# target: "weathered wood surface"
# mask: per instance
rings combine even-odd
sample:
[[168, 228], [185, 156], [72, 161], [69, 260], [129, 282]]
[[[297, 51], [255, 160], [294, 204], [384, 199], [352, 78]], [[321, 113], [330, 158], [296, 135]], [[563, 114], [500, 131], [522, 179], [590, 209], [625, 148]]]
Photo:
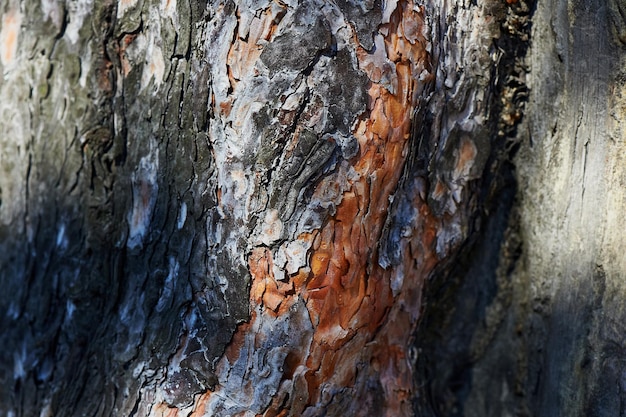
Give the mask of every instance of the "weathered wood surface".
[[[0, 9], [0, 171], [0, 329], [0, 413], [11, 416], [356, 415], [502, 415], [518, 410], [539, 415], [576, 415], [585, 400], [589, 410], [615, 410], [622, 394], [603, 402], [604, 387], [619, 381], [621, 235], [615, 234], [624, 193], [612, 191], [621, 176], [621, 79], [618, 73], [623, 23], [618, 1], [603, 8], [558, 1], [539, 1], [530, 33], [534, 5], [524, 1], [323, 1], [28, 1], [4, 0]], [[583, 233], [592, 222], [601, 231], [589, 248]], [[579, 355], [591, 371], [581, 376], [572, 371]], [[586, 36], [593, 26], [608, 28], [602, 35]], [[432, 284], [425, 307], [422, 295], [429, 276]], [[520, 146], [516, 172], [509, 161]], [[517, 180], [520, 184], [517, 205], [512, 206]], [[581, 399], [564, 401], [572, 389]], [[580, 298], [586, 308], [570, 312]], [[596, 386], [583, 393], [584, 380]]]

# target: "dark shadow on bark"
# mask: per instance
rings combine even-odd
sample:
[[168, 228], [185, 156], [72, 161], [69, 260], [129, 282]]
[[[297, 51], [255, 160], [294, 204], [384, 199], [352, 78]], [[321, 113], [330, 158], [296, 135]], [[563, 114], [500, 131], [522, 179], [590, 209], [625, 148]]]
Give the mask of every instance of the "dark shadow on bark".
[[[485, 132], [492, 150], [481, 179], [473, 182], [471, 190], [476, 196], [476, 207], [469, 222], [468, 240], [450, 259], [439, 265], [427, 283], [422, 318], [415, 335], [415, 383], [419, 390], [413, 406], [416, 415], [428, 417], [443, 416], [456, 417], [474, 415], [467, 404], [472, 388], [476, 383], [473, 367], [489, 346], [489, 341], [501, 323], [501, 312], [510, 307], [511, 301], [508, 281], [520, 256], [521, 246], [515, 209], [517, 189], [514, 166], [511, 161], [527, 135], [518, 130], [528, 98], [528, 89], [524, 82], [526, 69], [523, 64], [528, 47], [535, 2], [515, 5], [509, 9], [507, 19], [503, 19], [502, 36], [494, 41], [492, 52], [501, 56], [493, 65], [490, 88], [486, 95], [488, 102], [489, 122]], [[492, 370], [496, 373], [502, 372], [508, 378], [509, 358], [503, 358]], [[494, 417], [511, 409], [510, 404], [498, 404], [494, 401]], [[497, 398], [502, 386], [494, 387], [488, 398]], [[519, 25], [513, 29], [503, 26], [509, 24], [511, 15]]]

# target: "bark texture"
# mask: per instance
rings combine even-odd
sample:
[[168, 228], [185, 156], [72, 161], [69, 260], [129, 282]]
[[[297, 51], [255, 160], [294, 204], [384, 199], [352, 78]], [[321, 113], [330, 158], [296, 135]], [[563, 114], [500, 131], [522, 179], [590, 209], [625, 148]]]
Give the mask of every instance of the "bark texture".
[[621, 235], [616, 232], [625, 195], [613, 187], [620, 184], [624, 77], [620, 72], [625, 5], [552, 0], [531, 1], [337, 1], [3, 0], [0, 9], [0, 94], [3, 117], [0, 123], [0, 311], [0, 413], [10, 416], [131, 416], [614, 415], [621, 410], [621, 365]]
[[624, 355], [624, 236], [621, 225], [626, 202], [623, 188], [624, 169], [624, 53], [625, 3], [618, 1], [548, 1], [538, 1], [532, 19], [531, 41], [521, 82], [530, 88], [523, 121], [516, 131], [520, 150], [515, 158], [514, 182], [503, 193], [516, 198], [512, 209], [502, 200], [491, 209], [491, 215], [477, 242], [459, 261], [460, 268], [452, 268], [436, 278], [442, 285], [433, 285], [422, 328], [423, 372], [431, 377], [425, 393], [432, 408], [423, 415], [470, 416], [625, 416]]

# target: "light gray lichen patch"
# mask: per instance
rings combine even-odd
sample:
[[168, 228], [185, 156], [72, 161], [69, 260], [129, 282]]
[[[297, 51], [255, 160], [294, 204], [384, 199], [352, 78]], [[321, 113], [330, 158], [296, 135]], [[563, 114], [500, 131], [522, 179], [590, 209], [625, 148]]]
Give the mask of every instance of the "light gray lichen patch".
[[132, 187], [133, 205], [128, 217], [129, 231], [127, 246], [131, 249], [141, 246], [144, 238], [149, 229], [151, 218], [156, 201], [158, 189], [157, 175], [158, 171], [158, 160], [154, 159], [150, 154], [141, 159], [137, 170], [133, 176]]
[[[224, 356], [218, 365], [218, 375], [221, 388], [210, 397], [208, 408], [228, 410], [228, 414], [243, 412], [262, 413], [268, 407], [284, 378], [285, 361], [290, 351], [308, 351], [313, 335], [313, 328], [305, 302], [301, 299], [291, 307], [289, 313], [275, 318], [267, 315], [259, 309], [251, 331], [247, 333], [238, 357], [231, 362]], [[255, 375], [254, 379], [248, 376]]]

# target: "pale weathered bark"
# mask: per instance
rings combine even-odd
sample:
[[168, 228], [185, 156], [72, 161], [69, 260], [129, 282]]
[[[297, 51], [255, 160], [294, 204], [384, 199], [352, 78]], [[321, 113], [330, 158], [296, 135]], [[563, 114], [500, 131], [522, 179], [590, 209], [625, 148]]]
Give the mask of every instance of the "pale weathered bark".
[[0, 122], [0, 329], [0, 414], [12, 416], [451, 415], [617, 415], [621, 412], [621, 275], [624, 265], [619, 219], [623, 202], [621, 161], [624, 76], [620, 73], [625, 7], [615, 0], [608, 5], [560, 0], [416, 1], [326, 1], [4, 0], [0, 9], [0, 97], [3, 116]]

